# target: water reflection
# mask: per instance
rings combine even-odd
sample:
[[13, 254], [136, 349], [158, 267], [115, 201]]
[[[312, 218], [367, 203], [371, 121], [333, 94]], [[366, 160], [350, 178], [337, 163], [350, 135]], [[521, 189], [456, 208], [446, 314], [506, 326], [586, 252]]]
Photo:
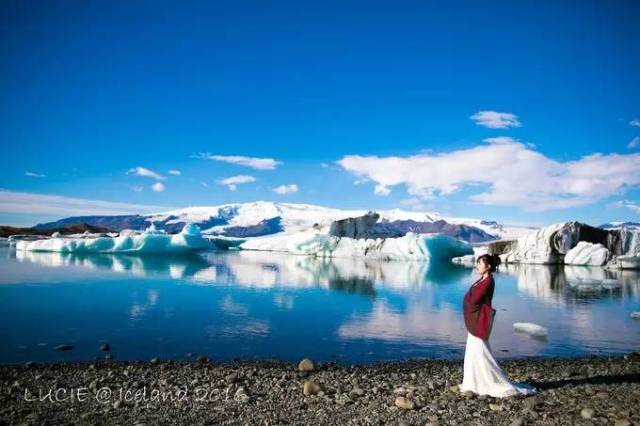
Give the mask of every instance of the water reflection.
[[[525, 293], [529, 296], [545, 302], [562, 303], [593, 300], [598, 298], [633, 297], [638, 296], [640, 277], [640, 271], [628, 270], [608, 269], [595, 267], [560, 265], [541, 265], [507, 264], [501, 266], [501, 271], [516, 278], [519, 291]], [[580, 284], [590, 284], [588, 287]]]
[[[97, 254], [69, 254], [46, 252], [14, 251], [13, 256], [20, 262], [27, 262], [54, 268], [82, 268], [90, 270], [127, 273], [137, 277], [165, 276], [173, 279], [202, 284], [227, 284], [261, 288], [284, 287], [318, 287], [375, 298], [380, 287], [401, 292], [415, 291], [432, 284], [442, 285], [455, 284], [465, 279], [474, 280], [474, 271], [463, 266], [440, 264], [430, 266], [424, 262], [389, 261], [385, 262], [352, 258], [325, 259], [266, 252], [216, 252], [179, 256], [140, 256]], [[556, 303], [612, 297], [633, 297], [639, 294], [640, 271], [628, 270], [612, 270], [596, 267], [547, 265], [505, 264], [500, 267], [501, 274], [516, 277], [518, 291], [538, 300]], [[575, 283], [602, 284], [597, 291], [583, 291]]]
[[[357, 361], [423, 356], [437, 357], [462, 356], [466, 337], [462, 314], [462, 296], [476, 277], [474, 270], [457, 265], [432, 265], [422, 262], [392, 261], [388, 262], [347, 258], [327, 259], [262, 252], [212, 252], [189, 256], [141, 256], [2, 251], [0, 263], [0, 292], [0, 338], [13, 349], [0, 350], [0, 361], [22, 359], [21, 351], [34, 351], [38, 341], [68, 341], [70, 335], [81, 342], [107, 338], [117, 346], [130, 345], [117, 356], [133, 358], [157, 356], [179, 357], [186, 352], [199, 352], [218, 358], [241, 356], [281, 357], [294, 360], [306, 356]], [[599, 352], [614, 353], [640, 346], [640, 322], [629, 319], [629, 312], [640, 310], [640, 272], [634, 271], [606, 270], [602, 268], [503, 264], [496, 278], [494, 305], [498, 311], [491, 342], [498, 356], [564, 355]], [[549, 339], [543, 342], [513, 332], [513, 322], [533, 322], [549, 328]], [[28, 352], [31, 359], [46, 359], [47, 353]], [[79, 350], [58, 356], [93, 356]], [[589, 291], [576, 287], [575, 282], [592, 285]], [[81, 314], [81, 323], [71, 314]], [[19, 319], [20, 327], [9, 327]]]
[[103, 254], [64, 253], [48, 252], [17, 251], [9, 252], [20, 262], [27, 262], [54, 268], [82, 268], [97, 271], [123, 272], [140, 277], [147, 277], [155, 275], [166, 275], [175, 279], [180, 279], [193, 276], [208, 266], [206, 260], [198, 255], [168, 256], [159, 256], [149, 255], [143, 256]]

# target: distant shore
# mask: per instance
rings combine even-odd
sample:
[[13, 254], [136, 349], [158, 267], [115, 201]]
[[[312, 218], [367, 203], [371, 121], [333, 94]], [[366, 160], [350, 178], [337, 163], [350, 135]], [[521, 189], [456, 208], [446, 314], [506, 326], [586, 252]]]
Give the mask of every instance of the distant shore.
[[462, 379], [462, 360], [414, 360], [345, 366], [328, 363], [315, 364], [312, 371], [299, 371], [299, 365], [281, 361], [251, 361], [213, 362], [206, 360], [187, 362], [161, 361], [145, 362], [102, 361], [90, 363], [61, 363], [0, 366], [1, 399], [0, 404], [0, 424], [126, 424], [130, 425], [181, 424], [408, 424], [546, 424], [606, 424], [627, 425], [640, 423], [640, 352], [614, 357], [546, 358], [502, 361], [501, 365], [513, 380], [530, 382], [541, 390], [533, 397], [513, 397], [501, 399], [460, 393], [456, 388]]

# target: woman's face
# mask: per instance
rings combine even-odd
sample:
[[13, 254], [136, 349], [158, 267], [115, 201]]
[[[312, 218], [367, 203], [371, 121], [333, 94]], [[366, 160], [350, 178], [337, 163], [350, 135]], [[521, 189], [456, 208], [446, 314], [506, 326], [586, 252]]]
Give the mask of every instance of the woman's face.
[[477, 271], [480, 275], [484, 275], [486, 273], [485, 272], [489, 271], [489, 267], [488, 266], [484, 261], [479, 259], [476, 263], [476, 269]]

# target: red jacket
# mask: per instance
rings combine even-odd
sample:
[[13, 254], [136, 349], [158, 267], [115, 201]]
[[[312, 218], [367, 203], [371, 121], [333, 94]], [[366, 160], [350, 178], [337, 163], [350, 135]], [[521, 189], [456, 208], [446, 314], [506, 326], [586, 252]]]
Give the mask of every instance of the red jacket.
[[485, 339], [489, 336], [489, 330], [486, 324], [479, 323], [478, 318], [479, 313], [483, 304], [487, 304], [490, 308], [495, 286], [493, 277], [490, 273], [486, 278], [476, 281], [469, 289], [465, 295], [463, 303], [464, 317], [466, 328], [473, 335]]

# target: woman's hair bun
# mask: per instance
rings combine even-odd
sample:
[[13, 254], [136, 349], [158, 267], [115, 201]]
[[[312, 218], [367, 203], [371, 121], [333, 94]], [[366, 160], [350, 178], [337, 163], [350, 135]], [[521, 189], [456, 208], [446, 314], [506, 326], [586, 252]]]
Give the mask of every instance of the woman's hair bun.
[[477, 258], [477, 262], [483, 261], [489, 268], [490, 272], [494, 272], [498, 269], [496, 268], [501, 264], [501, 260], [498, 254], [483, 254]]

